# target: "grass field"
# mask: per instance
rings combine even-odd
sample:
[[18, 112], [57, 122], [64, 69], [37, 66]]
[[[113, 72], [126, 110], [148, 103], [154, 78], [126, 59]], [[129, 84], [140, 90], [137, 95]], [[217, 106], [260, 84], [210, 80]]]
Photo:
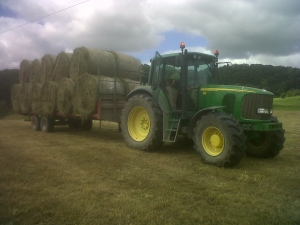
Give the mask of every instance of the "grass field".
[[124, 142], [121, 134], [117, 132], [117, 125], [113, 123], [103, 123], [101, 130], [96, 122], [91, 132], [70, 131], [67, 127], [56, 127], [54, 133], [37, 132], [30, 129], [30, 122], [25, 121], [18, 116], [12, 116], [0, 121], [0, 225], [35, 224], [45, 225], [52, 224], [207, 224], [279, 224], [300, 224], [300, 111], [275, 111], [275, 115], [282, 121], [286, 130], [286, 140], [285, 147], [279, 156], [273, 159], [259, 159], [246, 157], [233, 169], [225, 169], [203, 164], [193, 148], [171, 144], [165, 144], [160, 152], [150, 153], [129, 149]]
[[275, 110], [295, 111], [300, 111], [300, 96], [295, 96], [295, 97], [277, 98], [274, 99], [274, 105], [273, 105]]

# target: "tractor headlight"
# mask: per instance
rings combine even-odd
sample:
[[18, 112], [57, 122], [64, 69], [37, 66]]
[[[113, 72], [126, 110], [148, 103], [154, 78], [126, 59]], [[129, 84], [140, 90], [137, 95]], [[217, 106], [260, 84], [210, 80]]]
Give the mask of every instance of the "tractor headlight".
[[258, 108], [257, 110], [257, 114], [272, 114], [273, 110], [269, 108]]

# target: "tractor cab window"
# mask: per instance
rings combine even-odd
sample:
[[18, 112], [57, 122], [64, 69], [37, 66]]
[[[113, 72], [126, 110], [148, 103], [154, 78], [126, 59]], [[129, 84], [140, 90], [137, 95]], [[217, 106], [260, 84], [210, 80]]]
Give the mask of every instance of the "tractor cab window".
[[193, 88], [197, 88], [203, 85], [212, 84], [213, 79], [212, 78], [212, 64], [207, 64], [201, 60], [190, 60], [188, 66], [188, 87], [189, 89]]
[[212, 84], [213, 79], [212, 74], [213, 63], [209, 64], [208, 64], [202, 60], [198, 59], [191, 59], [188, 61], [187, 88], [187, 109], [190, 110], [197, 110], [198, 106], [198, 99], [200, 87], [204, 85], [211, 84]]

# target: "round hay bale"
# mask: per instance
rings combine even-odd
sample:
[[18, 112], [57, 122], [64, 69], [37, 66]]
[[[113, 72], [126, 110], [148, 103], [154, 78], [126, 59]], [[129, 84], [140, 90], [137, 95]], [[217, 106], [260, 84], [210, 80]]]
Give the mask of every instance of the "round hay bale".
[[61, 80], [63, 78], [69, 78], [70, 76], [70, 61], [72, 54], [70, 53], [66, 53], [62, 51], [62, 52], [57, 55], [59, 56], [57, 56], [54, 64], [55, 64], [54, 70], [53, 81], [57, 82]]
[[29, 79], [30, 79], [30, 83], [32, 84], [36, 83], [40, 83], [41, 77], [41, 61], [37, 59], [35, 59], [31, 64], [31, 73]]
[[57, 109], [57, 83], [50, 81], [46, 81], [42, 86], [40, 98], [41, 114], [48, 116], [51, 116]]
[[[86, 120], [89, 115], [96, 112], [97, 107], [97, 103], [98, 97], [102, 97], [110, 94], [112, 99], [115, 92], [114, 91], [114, 78], [100, 75], [99, 77], [97, 76], [85, 73], [79, 77], [78, 81], [75, 83], [73, 91], [73, 112], [77, 113], [81, 116], [83, 120]], [[116, 94], [126, 96], [134, 87], [137, 82], [136, 81], [132, 81], [128, 79], [123, 80], [116, 77]]]
[[[99, 78], [96, 76], [95, 76], [97, 80], [97, 85], [99, 80], [99, 88], [98, 89], [100, 97], [102, 95], [113, 95], [114, 93], [114, 78], [100, 75]], [[121, 79], [117, 78], [116, 79], [116, 94], [119, 95], [126, 95], [126, 86], [125, 88], [124, 83]]]
[[126, 91], [126, 95], [128, 95], [131, 91], [135, 89], [135, 87], [139, 85], [140, 83], [139, 81], [131, 80], [126, 78], [122, 78], [120, 79], [123, 83]]
[[11, 97], [13, 108], [13, 110], [17, 113], [21, 112], [20, 111], [19, 96], [20, 98], [21, 85], [19, 84], [15, 84], [12, 86], [11, 93]]
[[97, 102], [98, 98], [98, 93], [97, 76], [94, 76], [89, 74], [85, 74], [81, 76], [75, 84], [73, 92], [73, 112], [77, 113], [81, 116], [82, 120], [86, 120], [88, 116], [96, 111]]
[[53, 79], [54, 67], [54, 63], [56, 58], [57, 57], [49, 54], [47, 54], [43, 56], [41, 63], [41, 83], [43, 84], [48, 81], [52, 81]]
[[57, 99], [57, 107], [58, 111], [64, 116], [68, 116], [67, 115], [72, 112], [73, 99], [73, 95], [74, 83], [70, 78], [63, 78], [58, 82]]
[[41, 112], [40, 105], [40, 100], [42, 85], [39, 83], [34, 83], [32, 84], [31, 93], [31, 107], [32, 111], [36, 112], [34, 113], [39, 113]]
[[111, 51], [110, 51], [113, 55], [115, 59], [116, 63], [117, 73], [117, 77], [122, 78], [127, 78], [133, 80], [138, 81], [140, 80], [140, 76], [142, 72], [142, 65], [140, 61], [140, 60], [128, 55]]
[[29, 83], [23, 83], [22, 85], [21, 83], [20, 96], [19, 100], [20, 108], [21, 112], [26, 112], [24, 113], [30, 112], [31, 106], [31, 84]]
[[25, 59], [21, 62], [20, 66], [19, 75], [19, 80], [20, 84], [27, 83], [29, 83], [29, 80], [31, 72], [31, 61]]
[[88, 49], [84, 47], [80, 47], [75, 49], [71, 58], [70, 67], [70, 77], [75, 83], [79, 77], [79, 76], [85, 73], [91, 74], [98, 75], [98, 67], [99, 69], [99, 74], [105, 74], [112, 77], [114, 76], [114, 69], [116, 65], [115, 60], [112, 54], [106, 51], [99, 50], [95, 49]]

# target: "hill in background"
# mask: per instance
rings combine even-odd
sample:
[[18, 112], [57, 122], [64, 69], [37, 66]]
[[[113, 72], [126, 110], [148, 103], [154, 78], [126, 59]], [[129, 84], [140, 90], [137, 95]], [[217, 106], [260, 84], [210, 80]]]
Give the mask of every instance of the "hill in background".
[[0, 71], [0, 101], [5, 101], [7, 105], [11, 106], [11, 89], [13, 85], [19, 83], [19, 71], [18, 69], [14, 69], [10, 70], [9, 69], [5, 69], [5, 70]]

